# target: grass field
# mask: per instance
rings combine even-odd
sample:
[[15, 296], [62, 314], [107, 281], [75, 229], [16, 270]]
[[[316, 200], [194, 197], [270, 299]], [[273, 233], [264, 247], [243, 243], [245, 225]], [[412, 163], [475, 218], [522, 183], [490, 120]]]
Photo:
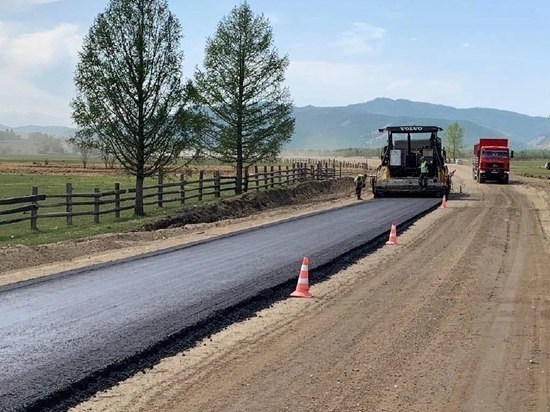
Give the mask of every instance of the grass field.
[[[121, 211], [121, 218], [116, 218], [114, 213], [100, 215], [100, 224], [95, 224], [93, 216], [73, 216], [73, 226], [67, 226], [65, 218], [50, 218], [38, 219], [38, 231], [31, 231], [29, 221], [4, 225], [0, 225], [0, 245], [15, 244], [34, 245], [81, 238], [98, 234], [120, 232], [136, 228], [152, 220], [171, 214], [184, 207], [178, 202], [166, 203], [161, 209], [155, 205], [144, 206], [147, 216], [143, 218], [135, 218], [132, 210]], [[91, 174], [87, 175], [69, 174], [65, 175], [13, 173], [0, 173], [0, 199], [30, 195], [32, 186], [39, 187], [39, 194], [56, 195], [64, 195], [66, 183], [71, 183], [73, 187], [73, 193], [82, 193], [91, 194], [96, 187], [102, 191], [108, 191], [114, 189], [114, 184], [119, 182], [121, 190], [134, 187], [135, 182], [133, 177], [125, 175]], [[48, 212], [65, 212], [63, 207], [39, 209], [39, 213]], [[74, 211], [90, 211], [94, 209], [92, 205], [72, 207]], [[166, 175], [163, 183], [177, 182], [179, 178], [175, 175]], [[157, 180], [152, 178], [145, 181], [145, 186], [157, 184]], [[42, 203], [62, 202], [62, 199], [48, 199]], [[20, 215], [1, 215], [2, 220], [6, 220]], [[214, 199], [212, 195], [204, 195], [203, 202]], [[230, 196], [235, 194], [231, 191], [222, 192], [222, 196]], [[188, 176], [187, 180], [195, 180], [199, 176]], [[5, 210], [14, 206], [0, 206], [0, 210]], [[122, 205], [133, 205], [132, 200]], [[106, 210], [113, 206], [101, 206]], [[175, 194], [166, 197], [174, 198]], [[191, 186], [185, 188], [190, 191]], [[86, 199], [73, 199], [81, 201]], [[146, 199], [150, 201], [155, 199]]]
[[[27, 196], [31, 195], [33, 186], [38, 188], [38, 194], [55, 195], [65, 195], [66, 183], [72, 183], [73, 194], [92, 194], [97, 187], [100, 192], [113, 191], [115, 183], [119, 183], [121, 189], [129, 189], [135, 187], [135, 178], [128, 175], [121, 169], [106, 169], [100, 159], [92, 159], [88, 164], [88, 168], [84, 169], [78, 158], [63, 155], [45, 158], [40, 156], [0, 156], [0, 199]], [[100, 224], [94, 223], [94, 215], [74, 216], [72, 226], [68, 226], [65, 217], [56, 218], [39, 218], [37, 222], [38, 230], [33, 232], [29, 221], [0, 225], [0, 246], [12, 244], [34, 245], [87, 237], [99, 234], [122, 232], [137, 228], [149, 222], [174, 213], [181, 209], [198, 203], [196, 199], [190, 199], [183, 205], [178, 201], [167, 203], [161, 208], [156, 205], [145, 205], [146, 218], [136, 218], [132, 210], [120, 211], [120, 218], [116, 218], [114, 213], [100, 214]], [[179, 182], [179, 173], [184, 173], [187, 181], [197, 180], [199, 170], [205, 170], [205, 179], [212, 178], [213, 170], [219, 170], [223, 176], [234, 176], [233, 168], [214, 161], [208, 161], [186, 166], [180, 163], [178, 172], [173, 174], [165, 174], [164, 183]], [[39, 215], [47, 213], [66, 212], [63, 206], [47, 207], [53, 203], [63, 203], [65, 199], [49, 198], [40, 202]], [[2, 212], [22, 205], [0, 205], [0, 221], [23, 217], [23, 213], [1, 215]], [[73, 211], [93, 212], [93, 205], [74, 205]], [[234, 190], [222, 190], [221, 197], [234, 197]], [[157, 185], [157, 177], [146, 180], [145, 186]], [[213, 195], [204, 194], [203, 203], [213, 200]], [[358, 171], [345, 169], [343, 175], [354, 175]], [[101, 205], [100, 210], [110, 210], [115, 205]], [[73, 202], [91, 201], [93, 199], [73, 198]], [[193, 185], [186, 185], [186, 194], [193, 189]], [[178, 194], [171, 194], [164, 198], [177, 198]], [[133, 205], [133, 201], [127, 201], [122, 206]], [[146, 202], [153, 201], [157, 198], [148, 198]], [[154, 188], [144, 194], [156, 192]], [[126, 194], [121, 197], [130, 197], [134, 194]], [[259, 169], [261, 174], [264, 165], [260, 165]], [[177, 190], [178, 186], [166, 190]], [[213, 191], [205, 188], [205, 192]], [[110, 200], [112, 197], [100, 199]], [[212, 182], [204, 185], [211, 186]]]
[[511, 165], [511, 172], [528, 177], [545, 178], [543, 179], [550, 178], [550, 170], [545, 169], [546, 160], [512, 160]]

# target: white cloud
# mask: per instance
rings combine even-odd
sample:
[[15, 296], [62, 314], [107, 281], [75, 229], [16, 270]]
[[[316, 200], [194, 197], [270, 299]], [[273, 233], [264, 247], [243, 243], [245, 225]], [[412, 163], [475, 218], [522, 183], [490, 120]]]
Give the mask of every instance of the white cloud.
[[463, 48], [467, 48], [471, 46], [472, 45], [468, 42], [466, 42], [461, 45]]
[[386, 30], [383, 28], [371, 25], [367, 23], [354, 23], [351, 29], [343, 32], [333, 44], [342, 51], [348, 54], [365, 54], [372, 53], [379, 50], [381, 42], [384, 37]]
[[15, 26], [0, 22], [0, 91], [0, 123], [15, 126], [32, 123], [65, 124], [69, 123], [69, 111], [68, 102], [72, 96], [68, 95], [75, 63], [82, 39], [78, 32], [78, 27], [71, 24], [61, 24], [48, 30], [37, 32], [19, 32]]
[[56, 64], [62, 59], [69, 58], [74, 62], [76, 60], [80, 46], [83, 38], [78, 34], [78, 27], [72, 24], [62, 24], [47, 31], [27, 33], [12, 34], [3, 32], [0, 25], [0, 67], [15, 67], [19, 71], [27, 71], [36, 72]]
[[337, 63], [322, 61], [291, 61], [287, 75], [287, 81], [292, 95], [301, 97], [294, 102], [299, 106], [309, 104], [321, 106], [344, 105], [357, 102], [365, 101], [372, 97], [376, 97], [376, 91], [378, 84], [390, 81], [387, 74], [390, 68], [389, 66], [377, 65]]
[[464, 79], [458, 76], [430, 74], [412, 76], [407, 73], [407, 69], [389, 64], [381, 64], [377, 65], [336, 63], [321, 61], [292, 61], [287, 74], [287, 83], [292, 94], [301, 97], [296, 99], [295, 104], [301, 106], [309, 104], [321, 106], [335, 106], [363, 102], [378, 97], [403, 98], [422, 101], [447, 103], [452, 104], [456, 99], [457, 94], [463, 93]]
[[52, 3], [58, 2], [60, 0], [0, 0], [0, 12], [15, 12], [22, 11], [37, 5]]
[[0, 96], [0, 123], [13, 127], [31, 124], [48, 125], [70, 125], [69, 121], [70, 115], [68, 104], [69, 96], [48, 91], [36, 85], [26, 77], [22, 76], [11, 70], [0, 70], [0, 88], [3, 92]]

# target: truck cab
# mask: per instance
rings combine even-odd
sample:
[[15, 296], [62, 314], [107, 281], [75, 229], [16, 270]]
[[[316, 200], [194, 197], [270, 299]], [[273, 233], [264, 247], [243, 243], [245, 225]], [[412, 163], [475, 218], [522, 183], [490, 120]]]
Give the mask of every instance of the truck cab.
[[497, 181], [505, 184], [509, 183], [510, 160], [513, 156], [513, 152], [508, 148], [508, 139], [504, 138], [481, 138], [474, 146], [473, 169], [473, 177], [479, 183], [483, 183], [487, 180]]

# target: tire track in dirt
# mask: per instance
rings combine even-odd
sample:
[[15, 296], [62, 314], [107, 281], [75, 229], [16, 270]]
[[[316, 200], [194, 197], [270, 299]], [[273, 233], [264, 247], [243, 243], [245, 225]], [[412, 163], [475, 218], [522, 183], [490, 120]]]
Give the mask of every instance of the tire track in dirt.
[[202, 342], [200, 346], [161, 363], [150, 372], [96, 396], [77, 410], [91, 410], [281, 411], [288, 410], [306, 411], [437, 410], [543, 410], [549, 402], [548, 363], [550, 316], [550, 280], [546, 278], [550, 261], [548, 249], [541, 246], [544, 236], [532, 206], [514, 186], [482, 185], [465, 180], [464, 186], [469, 196], [450, 201], [447, 210], [439, 210], [421, 220], [400, 237], [400, 247], [383, 248], [313, 289], [317, 299], [282, 302], [250, 319]]
[[[414, 285], [421, 290], [411, 294], [412, 303], [407, 304], [408, 314], [404, 311], [393, 314], [397, 320], [409, 318], [406, 324], [394, 322], [401, 327], [399, 331], [393, 331], [394, 339], [389, 349], [386, 361], [380, 365], [379, 377], [384, 376], [384, 369], [399, 370], [392, 384], [387, 386], [386, 391], [372, 407], [380, 410], [404, 407], [408, 410], [422, 410], [431, 409], [439, 397], [444, 397], [447, 390], [453, 383], [449, 378], [455, 375], [464, 357], [456, 355], [467, 351], [469, 324], [468, 312], [466, 303], [471, 297], [469, 291], [477, 289], [476, 268], [494, 255], [494, 251], [481, 248], [501, 234], [487, 230], [495, 218], [488, 208], [462, 209], [462, 216], [458, 214], [445, 223], [456, 230], [450, 231], [448, 227], [442, 226], [442, 231], [452, 238], [463, 237], [460, 241], [454, 241], [448, 251], [452, 256], [434, 256], [434, 260], [439, 262], [436, 268], [428, 266], [424, 268], [429, 272]], [[415, 251], [415, 256], [422, 255], [429, 257], [433, 247], [440, 244], [441, 238], [426, 239], [420, 249]], [[398, 363], [391, 360], [397, 357], [404, 360]], [[410, 264], [418, 267], [412, 258]], [[403, 268], [410, 266], [407, 261]], [[416, 379], [411, 380], [411, 376], [416, 375]], [[432, 395], [425, 397], [426, 392]]]
[[548, 353], [541, 354], [541, 342], [546, 351], [549, 345], [541, 340], [541, 331], [545, 336], [549, 321], [541, 319], [541, 294], [546, 297], [549, 291], [548, 285], [541, 285], [538, 279], [544, 276], [549, 264], [548, 253], [544, 244], [544, 235], [531, 204], [507, 190], [506, 195], [512, 204], [511, 210], [512, 234], [509, 248], [512, 253], [506, 254], [494, 286], [491, 302], [493, 309], [487, 308], [486, 316], [478, 320], [478, 329], [486, 331], [485, 342], [478, 344], [470, 361], [469, 368], [470, 385], [465, 385], [455, 398], [462, 400], [465, 410], [485, 409], [512, 410], [544, 410], [548, 402], [548, 383], [545, 375], [548, 368]]

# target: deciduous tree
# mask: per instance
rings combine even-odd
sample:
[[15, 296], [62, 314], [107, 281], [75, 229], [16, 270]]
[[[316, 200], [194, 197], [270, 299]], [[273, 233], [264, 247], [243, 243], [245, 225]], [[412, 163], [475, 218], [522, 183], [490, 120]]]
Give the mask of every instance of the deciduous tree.
[[77, 94], [72, 103], [74, 119], [79, 128], [77, 135], [93, 135], [110, 154], [114, 155], [124, 168], [136, 178], [135, 215], [144, 215], [143, 198], [144, 179], [155, 174], [163, 167], [174, 160], [178, 155], [192, 140], [191, 135], [185, 132], [185, 89], [182, 83], [182, 65], [183, 53], [180, 48], [181, 28], [177, 19], [170, 11], [166, 0], [110, 0], [106, 10], [98, 15], [84, 40], [75, 76]]
[[463, 147], [463, 142], [464, 130], [457, 122], [453, 122], [448, 125], [445, 131], [444, 137], [446, 149], [450, 151], [453, 159], [453, 164], [456, 160], [457, 154], [459, 154]]
[[204, 131], [206, 138], [206, 151], [212, 156], [224, 162], [234, 164], [236, 168], [237, 194], [242, 192], [243, 168], [261, 161], [274, 159], [280, 151], [284, 143], [291, 139], [294, 129], [294, 120], [291, 116], [293, 105], [288, 89], [283, 86], [285, 72], [289, 63], [288, 56], [280, 57], [274, 45], [272, 28], [268, 19], [262, 15], [255, 15], [246, 2], [231, 11], [229, 15], [221, 20], [213, 37], [208, 39], [205, 51], [204, 70], [197, 69], [195, 75], [195, 86], [198, 93], [199, 103], [207, 120]]
[[92, 137], [84, 135], [82, 132], [78, 135], [72, 136], [66, 141], [70, 144], [77, 148], [84, 168], [86, 170], [89, 158], [93, 151], [97, 149], [98, 142], [93, 139]]

